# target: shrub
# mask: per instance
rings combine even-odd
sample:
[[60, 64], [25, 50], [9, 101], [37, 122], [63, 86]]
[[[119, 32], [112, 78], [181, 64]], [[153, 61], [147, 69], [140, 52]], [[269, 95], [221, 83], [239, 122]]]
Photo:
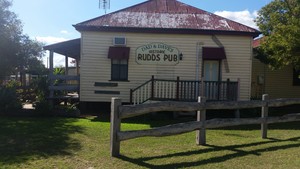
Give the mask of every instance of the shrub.
[[10, 112], [14, 112], [20, 110], [21, 110], [22, 106], [20, 100], [19, 100], [17, 95], [16, 88], [18, 84], [17, 82], [11, 81], [12, 82], [8, 82], [5, 86], [0, 86], [0, 112], [5, 113]]
[[35, 108], [35, 112], [40, 115], [50, 115], [52, 112], [53, 108], [54, 107], [50, 105], [49, 102], [48, 102], [45, 100], [44, 100], [40, 102], [37, 102]]
[[32, 87], [35, 91], [37, 99], [37, 101], [41, 102], [46, 101], [46, 99], [49, 95], [49, 83], [50, 85], [48, 78], [49, 77], [39, 77], [39, 78], [34, 80], [32, 84]]

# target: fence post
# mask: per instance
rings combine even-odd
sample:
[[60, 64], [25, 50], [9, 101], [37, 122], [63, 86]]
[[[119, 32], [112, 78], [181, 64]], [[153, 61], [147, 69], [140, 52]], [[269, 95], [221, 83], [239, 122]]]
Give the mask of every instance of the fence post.
[[112, 157], [116, 157], [120, 155], [120, 142], [117, 136], [118, 132], [120, 131], [121, 119], [119, 116], [119, 105], [120, 107], [122, 103], [121, 99], [114, 97], [111, 100], [111, 115], [110, 134], [110, 147], [111, 155]]
[[[201, 121], [203, 124], [203, 126], [198, 130], [196, 130], [196, 144], [199, 145], [205, 145], [206, 143], [206, 128], [205, 124], [206, 118], [206, 109], [201, 110], [197, 111], [197, 121]], [[206, 98], [204, 97], [198, 97], [198, 103], [204, 103], [206, 102]]]
[[268, 102], [267, 102], [269, 98], [269, 95], [268, 94], [264, 94], [262, 97], [262, 99], [265, 103], [266, 101], [266, 105], [262, 107], [261, 112], [261, 117], [263, 118], [263, 122], [261, 124], [261, 134], [263, 139], [266, 139], [267, 137], [267, 132], [268, 126], [267, 122], [268, 114]]

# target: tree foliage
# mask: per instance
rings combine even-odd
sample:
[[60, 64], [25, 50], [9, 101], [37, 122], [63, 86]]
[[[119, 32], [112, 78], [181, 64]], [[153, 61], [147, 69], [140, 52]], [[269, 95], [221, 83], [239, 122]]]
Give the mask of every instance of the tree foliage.
[[16, 55], [17, 55], [17, 59], [16, 63], [17, 69], [18, 71], [22, 71], [30, 73], [37, 74], [44, 73], [45, 71], [45, 67], [39, 59], [42, 58], [43, 54], [44, 54], [42, 46], [44, 45], [38, 41], [32, 40], [26, 35], [23, 35], [20, 40], [20, 47]]
[[13, 65], [17, 58], [16, 53], [17, 50], [18, 52], [20, 37], [22, 34], [22, 26], [20, 20], [16, 18], [18, 17], [13, 13], [8, 10], [12, 3], [6, 0], [0, 0], [0, 52], [0, 78], [2, 77], [3, 78], [6, 74], [7, 76], [7, 70], [11, 69], [9, 65]]
[[42, 68], [42, 62], [38, 62], [43, 55], [42, 48], [42, 44], [30, 39], [28, 36], [23, 34], [22, 25], [21, 21], [20, 21], [15, 13], [9, 10], [12, 4], [11, 0], [0, 0], [0, 81], [6, 76], [11, 74], [15, 71], [21, 71], [28, 70], [37, 66], [36, 64], [40, 64], [38, 67]]
[[256, 22], [264, 36], [263, 40], [261, 42], [261, 46], [256, 50], [258, 58], [264, 62], [270, 64], [274, 68], [280, 68], [287, 65], [291, 65], [299, 69], [300, 67], [300, 0], [274, 0], [264, 7], [258, 12], [258, 16]]

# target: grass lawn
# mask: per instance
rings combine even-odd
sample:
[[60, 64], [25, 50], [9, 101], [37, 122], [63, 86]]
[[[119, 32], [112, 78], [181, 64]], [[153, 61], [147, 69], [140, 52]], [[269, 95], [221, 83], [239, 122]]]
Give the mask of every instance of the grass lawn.
[[[165, 168], [235, 168], [239, 169], [256, 168], [269, 168], [296, 169], [300, 168], [300, 122], [296, 122], [270, 125], [268, 133], [269, 139], [261, 139], [260, 134], [259, 125], [243, 126], [229, 128], [209, 130], [207, 132], [207, 146], [197, 146], [195, 143], [195, 132], [174, 136], [157, 138], [149, 137], [140, 138], [121, 142], [121, 153], [122, 155], [120, 159], [110, 157], [110, 137], [110, 125], [108, 121], [104, 119], [94, 117], [82, 118], [34, 118], [0, 117], [0, 168], [34, 168], [95, 168]], [[164, 120], [160, 120], [156, 118], [149, 123], [149, 119], [145, 120], [127, 120], [122, 125], [122, 130], [143, 129], [161, 125], [167, 122]]]

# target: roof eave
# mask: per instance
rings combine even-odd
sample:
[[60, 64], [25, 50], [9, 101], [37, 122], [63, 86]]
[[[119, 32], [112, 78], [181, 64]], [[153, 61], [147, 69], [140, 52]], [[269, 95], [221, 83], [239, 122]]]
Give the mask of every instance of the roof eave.
[[80, 59], [80, 51], [81, 39], [79, 38], [71, 40], [70, 40], [53, 44], [47, 45], [42, 48], [45, 50], [47, 50], [52, 51], [59, 54], [76, 59]]
[[69, 45], [67, 46], [72, 45], [80, 45], [80, 38], [78, 38], [74, 39], [65, 41], [52, 44], [44, 46], [43, 49], [46, 50], [51, 50], [59, 48], [63, 47], [61, 46]]
[[73, 25], [77, 31], [81, 32], [84, 31], [91, 31], [112, 32], [120, 32], [141, 33], [154, 33], [175, 34], [188, 34], [213, 35], [219, 34], [222, 35], [233, 35], [248, 36], [252, 36], [253, 38], [257, 37], [262, 33], [258, 31], [253, 32], [239, 31], [216, 30], [202, 29], [195, 29], [165, 28], [146, 28], [126, 27], [120, 27], [100, 26], [91, 26], [77, 25]]

